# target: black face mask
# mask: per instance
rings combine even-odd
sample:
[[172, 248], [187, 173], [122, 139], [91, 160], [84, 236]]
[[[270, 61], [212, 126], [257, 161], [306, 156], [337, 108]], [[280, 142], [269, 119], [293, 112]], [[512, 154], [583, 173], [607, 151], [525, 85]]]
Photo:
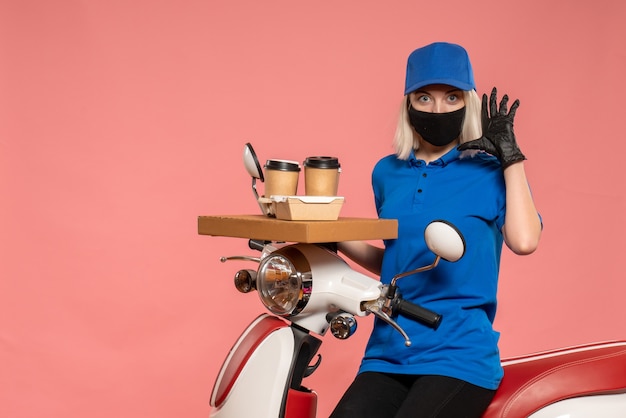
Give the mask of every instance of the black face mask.
[[465, 113], [465, 107], [452, 112], [444, 113], [436, 113], [424, 112], [416, 110], [409, 104], [408, 110], [410, 123], [421, 136], [425, 140], [431, 144], [437, 146], [444, 146], [449, 144], [460, 136]]

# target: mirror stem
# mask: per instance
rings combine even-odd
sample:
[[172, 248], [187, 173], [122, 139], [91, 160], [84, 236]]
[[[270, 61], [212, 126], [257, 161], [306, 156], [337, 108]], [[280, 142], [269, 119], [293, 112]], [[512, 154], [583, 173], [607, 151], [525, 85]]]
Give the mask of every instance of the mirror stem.
[[391, 304], [393, 300], [396, 296], [397, 287], [396, 282], [400, 279], [405, 277], [411, 275], [430, 270], [437, 266], [442, 256], [437, 255], [435, 259], [431, 265], [426, 266], [415, 269], [407, 272], [401, 273], [393, 277], [387, 290], [386, 299], [384, 304], [383, 311], [387, 312], [391, 312]]
[[441, 256], [437, 255], [433, 263], [430, 265], [418, 268], [407, 272], [401, 273], [393, 277], [391, 281], [390, 287], [393, 287], [395, 290], [397, 280], [404, 277], [415, 274], [430, 270], [436, 267], [438, 264], [441, 258]]
[[259, 195], [256, 186], [256, 178], [252, 176], [252, 187], [253, 193], [258, 204], [261, 210], [262, 214], [267, 215], [268, 215], [267, 209], [264, 206], [259, 200]]

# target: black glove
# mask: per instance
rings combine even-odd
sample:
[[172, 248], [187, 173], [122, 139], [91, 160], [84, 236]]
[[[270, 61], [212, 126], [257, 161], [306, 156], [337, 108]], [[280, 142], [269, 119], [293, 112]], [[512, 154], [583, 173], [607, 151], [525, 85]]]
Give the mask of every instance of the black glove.
[[462, 144], [457, 148], [461, 151], [466, 150], [482, 150], [497, 157], [500, 161], [503, 169], [514, 163], [527, 159], [521, 152], [516, 142], [513, 127], [513, 122], [516, 111], [519, 106], [519, 100], [515, 100], [507, 114], [508, 97], [505, 93], [500, 103], [500, 108], [498, 111], [497, 100], [497, 89], [494, 87], [491, 93], [489, 101], [489, 109], [487, 106], [487, 95], [483, 93], [482, 102], [482, 137]]

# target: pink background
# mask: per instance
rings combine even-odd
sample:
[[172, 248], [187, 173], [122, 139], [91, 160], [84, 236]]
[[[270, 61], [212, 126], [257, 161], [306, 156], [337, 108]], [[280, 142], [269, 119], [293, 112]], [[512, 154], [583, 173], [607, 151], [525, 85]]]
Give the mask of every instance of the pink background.
[[[501, 274], [500, 305], [496, 326], [502, 332], [501, 347], [504, 356], [594, 341], [625, 338], [624, 274], [625, 220], [624, 134], [626, 3], [619, 1], [436, 2], [347, 0], [310, 2], [249, 0], [1, 1], [0, 8], [0, 417], [207, 417], [210, 392], [221, 362], [241, 329], [262, 310], [255, 294], [239, 295], [231, 285], [233, 273], [249, 263], [219, 264], [220, 255], [248, 254], [246, 240], [197, 236], [197, 215], [259, 213], [241, 159], [244, 142], [252, 142], [261, 160], [272, 158], [302, 160], [310, 155], [335, 155], [343, 165], [340, 194], [347, 198], [341, 216], [375, 216], [369, 180], [373, 163], [392, 151], [391, 140], [403, 87], [405, 58], [414, 48], [439, 39], [463, 44], [472, 56], [479, 93], [488, 92], [493, 85], [522, 101], [515, 124], [519, 141], [528, 158], [526, 168], [546, 227], [539, 251], [525, 258], [505, 252]], [[307, 381], [320, 395], [320, 417], [327, 416], [356, 371], [371, 322], [367, 317], [354, 338], [344, 342], [325, 336], [322, 367]]]

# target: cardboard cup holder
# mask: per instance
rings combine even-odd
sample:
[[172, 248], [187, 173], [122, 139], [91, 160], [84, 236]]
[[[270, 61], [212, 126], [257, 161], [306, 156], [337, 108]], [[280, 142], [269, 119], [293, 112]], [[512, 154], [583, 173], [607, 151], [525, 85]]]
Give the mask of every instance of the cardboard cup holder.
[[269, 206], [267, 211], [277, 219], [286, 220], [337, 220], [344, 202], [344, 197], [336, 196], [280, 196], [272, 195], [269, 199], [260, 197], [259, 202]]

